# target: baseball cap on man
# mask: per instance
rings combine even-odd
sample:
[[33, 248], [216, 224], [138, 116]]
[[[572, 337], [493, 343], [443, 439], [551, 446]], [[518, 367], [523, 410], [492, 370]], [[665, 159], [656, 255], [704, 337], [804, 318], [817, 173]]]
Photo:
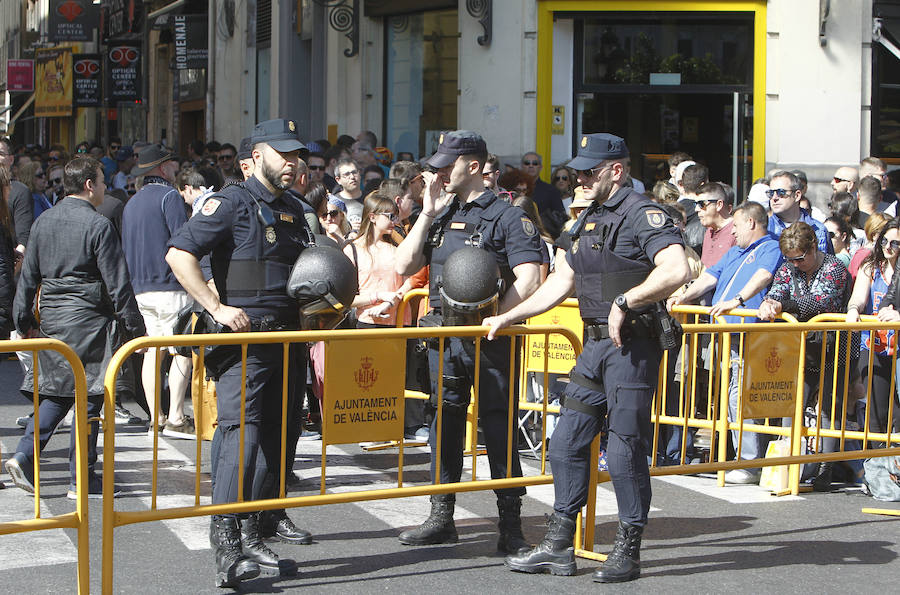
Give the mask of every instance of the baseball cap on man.
[[459, 130], [441, 134], [439, 146], [436, 153], [426, 161], [427, 165], [439, 169], [453, 164], [459, 156], [481, 153], [487, 153], [486, 143], [481, 136], [474, 132], [465, 130]]
[[306, 149], [306, 146], [300, 141], [296, 127], [296, 123], [292, 120], [278, 119], [259, 122], [254, 128], [251, 137], [251, 142], [255, 145], [259, 143], [266, 143], [278, 152], [285, 153], [293, 151]]
[[577, 170], [587, 170], [595, 167], [605, 160], [629, 158], [629, 151], [623, 138], [607, 133], [595, 133], [582, 136], [576, 157], [567, 164], [570, 168]]
[[115, 156], [115, 161], [125, 161], [130, 158], [134, 156], [134, 152], [131, 146], [124, 146], [116, 151]]
[[236, 159], [240, 161], [251, 158], [252, 154], [252, 149], [253, 145], [251, 141], [251, 137], [244, 137], [240, 142], [239, 147], [236, 153]]
[[137, 155], [137, 163], [130, 173], [133, 176], [140, 176], [152, 170], [167, 161], [173, 160], [177, 161], [179, 156], [158, 144], [153, 144], [143, 148]]

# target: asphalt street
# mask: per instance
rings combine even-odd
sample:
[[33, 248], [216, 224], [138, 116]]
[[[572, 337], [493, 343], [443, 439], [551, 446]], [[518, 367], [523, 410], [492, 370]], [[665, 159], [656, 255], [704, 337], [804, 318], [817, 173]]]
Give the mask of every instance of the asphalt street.
[[[594, 584], [590, 579], [597, 562], [580, 559], [577, 577], [528, 576], [506, 570], [496, 550], [496, 504], [491, 492], [460, 494], [456, 514], [460, 543], [417, 548], [400, 545], [395, 537], [403, 528], [418, 524], [427, 516], [428, 498], [422, 497], [296, 509], [289, 512], [298, 525], [314, 532], [316, 542], [308, 547], [273, 543], [276, 553], [297, 560], [301, 574], [293, 577], [260, 578], [244, 583], [242, 592], [389, 593], [589, 592], [601, 589], [625, 593], [673, 591], [695, 593], [894, 592], [900, 571], [900, 518], [861, 514], [861, 507], [898, 508], [897, 503], [878, 503], [851, 486], [829, 493], [777, 498], [757, 486], [716, 486], [711, 475], [653, 479], [653, 508], [642, 551], [642, 577], [633, 583], [611, 586]], [[115, 530], [115, 593], [216, 593], [212, 552], [207, 541], [208, 518], [198, 518], [139, 524]], [[0, 572], [4, 593], [66, 593], [75, 591], [75, 532], [56, 530], [0, 537]], [[396, 449], [367, 453], [357, 445], [329, 446], [327, 478], [330, 492], [389, 486], [396, 463]], [[116, 482], [125, 492], [115, 503], [119, 510], [147, 509], [153, 443], [141, 426], [118, 426]], [[195, 442], [160, 438], [160, 507], [192, 503]], [[42, 515], [74, 511], [74, 502], [66, 498], [68, 430], [60, 430], [42, 455]], [[0, 441], [4, 461], [22, 434], [14, 419], [30, 410], [30, 405], [16, 390], [21, 377], [16, 361], [0, 362]], [[552, 509], [552, 486], [530, 487], [523, 506], [523, 524], [528, 540], [539, 542]], [[294, 469], [304, 480], [294, 495], [318, 492], [321, 442], [301, 442]], [[28, 518], [33, 514], [34, 500], [12, 485], [4, 471], [0, 476], [7, 489], [0, 490], [0, 522]], [[610, 486], [604, 485], [598, 495], [597, 550], [602, 551], [610, 545], [615, 531], [615, 500]], [[91, 591], [100, 593], [101, 502], [93, 500], [91, 504]], [[424, 448], [407, 448], [405, 479], [414, 483], [427, 481], [428, 454]], [[204, 502], [208, 493], [208, 453], [205, 444], [202, 463]], [[537, 460], [523, 459], [526, 474], [537, 472]], [[478, 460], [480, 478], [488, 464]]]

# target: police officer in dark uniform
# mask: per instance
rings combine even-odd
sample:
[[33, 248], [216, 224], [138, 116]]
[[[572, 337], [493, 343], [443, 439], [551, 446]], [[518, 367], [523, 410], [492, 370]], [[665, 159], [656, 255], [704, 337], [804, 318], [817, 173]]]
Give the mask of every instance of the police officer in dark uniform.
[[661, 302], [690, 277], [680, 234], [659, 206], [625, 185], [630, 154], [623, 139], [609, 134], [590, 134], [582, 137], [578, 154], [567, 166], [576, 170], [586, 198], [594, 201], [572, 228], [574, 239], [565, 259], [558, 259], [555, 271], [530, 298], [505, 314], [485, 319], [484, 324], [492, 327], [489, 338], [500, 328], [551, 309], [576, 290], [585, 327], [583, 351], [572, 371], [550, 448], [550, 459], [554, 478], [555, 502], [546, 537], [531, 552], [506, 557], [506, 565], [513, 570], [532, 573], [548, 571], [558, 576], [575, 574], [573, 542], [576, 515], [586, 503], [591, 466], [590, 445], [606, 419], [609, 426], [608, 465], [618, 504], [619, 524], [613, 550], [593, 576], [596, 582], [622, 582], [640, 576], [639, 546], [650, 506], [651, 493], [648, 460], [651, 437], [650, 408], [661, 359], [663, 339], [672, 339]]
[[[242, 184], [231, 184], [207, 199], [198, 213], [187, 222], [171, 240], [166, 259], [181, 284], [216, 321], [236, 332], [294, 330], [300, 329], [298, 303], [287, 295], [286, 286], [292, 265], [311, 242], [309, 230], [298, 202], [284, 193], [294, 182], [303, 145], [299, 140], [294, 121], [278, 119], [257, 124], [252, 134], [254, 174]], [[244, 445], [244, 461], [239, 461], [242, 374], [240, 358], [234, 358], [220, 374], [217, 381], [219, 446], [212, 503], [236, 502], [239, 465], [244, 469], [244, 499], [249, 500], [275, 497], [280, 460], [283, 349], [281, 345], [250, 345], [247, 352]], [[261, 540], [259, 514], [252, 514], [243, 525], [246, 535], [243, 545], [237, 515], [213, 516], [212, 527], [216, 550], [217, 586], [237, 586], [241, 580], [253, 578], [263, 570], [288, 574], [296, 571], [294, 562], [280, 559]], [[294, 398], [302, 389], [301, 366], [291, 365], [288, 373], [289, 397]], [[208, 253], [216, 292], [206, 285], [199, 260]], [[291, 361], [299, 359], [292, 346]]]
[[[483, 185], [481, 172], [487, 157], [486, 143], [478, 134], [468, 131], [455, 131], [442, 135], [439, 149], [427, 162], [436, 172], [422, 172], [426, 187], [421, 214], [396, 253], [398, 274], [410, 275], [430, 263], [430, 316], [425, 317], [435, 325], [447, 324], [446, 312], [442, 313], [440, 287], [444, 263], [459, 249], [474, 246], [493, 254], [505, 284], [505, 290], [499, 304], [500, 311], [506, 311], [532, 293], [538, 286], [542, 248], [538, 232], [522, 210], [501, 200]], [[458, 482], [461, 476], [466, 416], [474, 374], [474, 340], [451, 338], [445, 342], [443, 357], [443, 424], [441, 444], [440, 483]], [[517, 410], [509, 411], [509, 338], [482, 346], [478, 411], [484, 433], [492, 478], [506, 478], [509, 415], [515, 416]], [[453, 520], [455, 494], [432, 495], [431, 515], [421, 526], [404, 532], [398, 538], [405, 545], [421, 545], [455, 542], [459, 539]], [[521, 532], [520, 511], [524, 487], [497, 490], [500, 519], [499, 551], [510, 553], [528, 549]], [[436, 343], [429, 348], [429, 364], [435, 405], [439, 354]], [[432, 477], [435, 481], [435, 458], [437, 431], [436, 416], [431, 429]], [[511, 475], [522, 476], [518, 452], [513, 452]], [[496, 277], [483, 282], [498, 284]]]

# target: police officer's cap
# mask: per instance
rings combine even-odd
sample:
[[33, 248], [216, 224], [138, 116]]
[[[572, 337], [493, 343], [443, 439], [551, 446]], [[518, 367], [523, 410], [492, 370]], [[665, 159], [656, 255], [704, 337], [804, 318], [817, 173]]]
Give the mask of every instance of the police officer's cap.
[[482, 137], [475, 132], [463, 130], [459, 130], [441, 134], [440, 143], [436, 153], [426, 161], [427, 165], [439, 169], [453, 164], [459, 156], [482, 153], [487, 153], [486, 144]]
[[629, 151], [623, 138], [607, 133], [596, 133], [581, 136], [577, 156], [568, 163], [568, 167], [577, 170], [587, 170], [595, 167], [602, 162], [608, 160], [629, 158]]
[[252, 149], [253, 145], [250, 137], [244, 137], [240, 142], [238, 150], [236, 154], [236, 159], [239, 161], [250, 158], [252, 154]]
[[258, 123], [254, 128], [251, 137], [251, 142], [255, 145], [259, 143], [266, 143], [278, 152], [284, 153], [293, 151], [306, 149], [305, 145], [301, 142], [299, 138], [295, 121], [283, 119], [275, 119]]

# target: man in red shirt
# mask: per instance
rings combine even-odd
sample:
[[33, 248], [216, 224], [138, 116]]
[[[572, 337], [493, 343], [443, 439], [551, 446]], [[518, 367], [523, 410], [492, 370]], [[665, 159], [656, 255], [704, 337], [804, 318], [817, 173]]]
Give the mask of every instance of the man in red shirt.
[[732, 233], [731, 205], [726, 201], [726, 195], [723, 187], [718, 182], [706, 182], [697, 189], [696, 210], [700, 222], [706, 229], [703, 240], [701, 260], [705, 267], [709, 268], [715, 265], [735, 243], [735, 239]]

